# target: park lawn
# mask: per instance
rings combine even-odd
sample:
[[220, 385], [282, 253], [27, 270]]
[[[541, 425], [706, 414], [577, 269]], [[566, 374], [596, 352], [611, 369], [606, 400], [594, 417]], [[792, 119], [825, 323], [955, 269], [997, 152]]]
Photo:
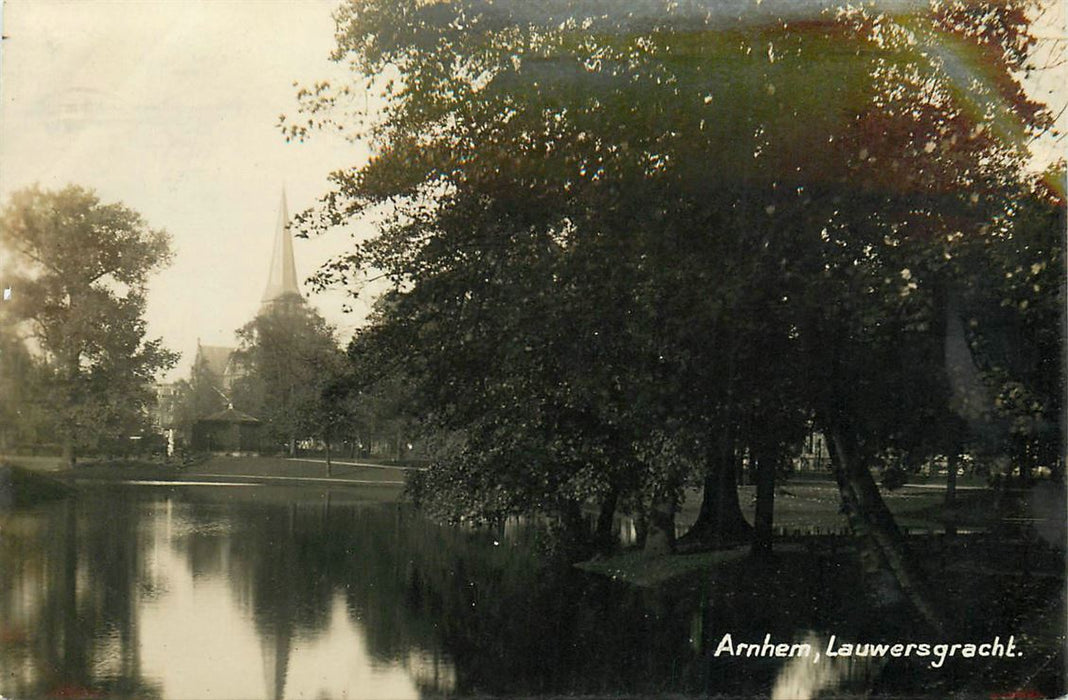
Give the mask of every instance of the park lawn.
[[[774, 519], [776, 531], [788, 534], [829, 534], [846, 532], [848, 525], [845, 515], [840, 511], [841, 500], [837, 486], [833, 481], [790, 481], [777, 489], [774, 505]], [[911, 530], [942, 530], [941, 507], [944, 497], [944, 489], [906, 486], [894, 491], [883, 490], [883, 496], [901, 527]], [[739, 499], [744, 514], [752, 523], [755, 509], [755, 486], [740, 486]], [[688, 497], [682, 520], [686, 526], [695, 519], [700, 502], [699, 494]], [[980, 491], [961, 491], [957, 496], [960, 501], [973, 500]]]
[[[774, 520], [777, 533], [792, 535], [846, 533], [849, 525], [840, 510], [840, 499], [836, 485], [832, 481], [789, 482], [777, 491], [774, 506]], [[1032, 501], [1043, 487], [1041, 483], [1029, 490], [1011, 490], [1000, 496], [991, 488], [971, 488], [956, 491], [954, 517], [957, 527], [972, 530], [987, 530], [1008, 521], [1033, 520], [1036, 509]], [[907, 485], [895, 490], [882, 489], [882, 495], [900, 528], [911, 534], [936, 534], [944, 531], [947, 512], [944, 506], [945, 488], [928, 488], [922, 485]], [[743, 513], [752, 522], [755, 505], [755, 486], [741, 486], [739, 493]], [[684, 509], [683, 524], [688, 526], [696, 517], [700, 501], [700, 494], [695, 494]], [[1063, 519], [1063, 512], [1045, 513], [1046, 520]]]
[[[317, 457], [290, 459], [284, 457], [232, 456], [218, 455], [190, 464], [142, 460], [85, 460], [70, 471], [58, 458], [12, 457], [9, 462], [30, 471], [48, 473], [58, 478], [85, 480], [95, 479], [108, 480], [156, 480], [163, 479], [190, 480], [207, 477], [228, 477], [306, 479], [327, 479], [326, 463]], [[385, 466], [358, 466], [345, 464], [343, 460], [332, 465], [330, 478], [377, 482], [403, 482], [406, 471]]]
[[[378, 466], [366, 467], [335, 463], [327, 477], [325, 463], [314, 460], [290, 460], [282, 457], [212, 456], [196, 463], [186, 464], [131, 460], [111, 461], [104, 460], [80, 463], [74, 470], [57, 468], [54, 460], [14, 458], [25, 474], [56, 482], [68, 489], [100, 488], [147, 489], [167, 489], [198, 494], [198, 498], [228, 502], [285, 503], [301, 502], [342, 503], [397, 503], [403, 499], [403, 484], [406, 471]], [[27, 486], [23, 478], [8, 491], [15, 493], [19, 504], [36, 495], [36, 481]]]
[[[1063, 560], [1064, 524], [1064, 502], [1056, 499], [1057, 486], [1041, 482], [1030, 489], [1009, 490], [1001, 495], [991, 488], [970, 488], [957, 491], [954, 512], [959, 535], [969, 535], [948, 550], [941, 536], [945, 531], [945, 489], [912, 484], [892, 491], [883, 489], [883, 496], [903, 532], [916, 537], [915, 546], [924, 551], [929, 550], [943, 568], [949, 566], [965, 577], [1010, 575], [1017, 570], [1041, 570], [1038, 576], [1050, 576], [1051, 565]], [[776, 556], [801, 556], [819, 551], [838, 560], [852, 550], [846, 518], [840, 511], [837, 485], [830, 481], [800, 481], [786, 483], [775, 495], [774, 516], [776, 539], [773, 546]], [[748, 557], [748, 544], [717, 552], [698, 552], [650, 558], [635, 550], [578, 564], [584, 570], [644, 588], [679, 582], [714, 570], [719, 576]], [[688, 493], [678, 520], [678, 531], [683, 533], [696, 518], [701, 499], [699, 490]], [[747, 519], [752, 522], [755, 503], [755, 487], [739, 487], [740, 504]], [[1001, 564], [985, 573], [976, 568], [978, 550]], [[979, 534], [996, 531], [1006, 538], [994, 556], [989, 536]], [[1021, 559], [1021, 537], [1035, 542]]]
[[[283, 457], [248, 457], [214, 456], [207, 460], [185, 469], [184, 473], [190, 476], [220, 475], [231, 476], [251, 476], [301, 478], [327, 478], [326, 462], [317, 457], [291, 459]], [[370, 481], [400, 482], [404, 480], [405, 471], [381, 467], [355, 466], [343, 463], [349, 460], [343, 460], [332, 463], [330, 478]]]

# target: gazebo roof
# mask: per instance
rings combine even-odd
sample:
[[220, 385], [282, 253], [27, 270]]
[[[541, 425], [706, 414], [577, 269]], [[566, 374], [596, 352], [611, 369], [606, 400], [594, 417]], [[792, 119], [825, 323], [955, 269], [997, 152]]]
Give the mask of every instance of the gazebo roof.
[[218, 412], [207, 417], [201, 420], [206, 421], [226, 423], [249, 424], [259, 424], [261, 421], [250, 415], [236, 410], [231, 407], [229, 407], [224, 410]]

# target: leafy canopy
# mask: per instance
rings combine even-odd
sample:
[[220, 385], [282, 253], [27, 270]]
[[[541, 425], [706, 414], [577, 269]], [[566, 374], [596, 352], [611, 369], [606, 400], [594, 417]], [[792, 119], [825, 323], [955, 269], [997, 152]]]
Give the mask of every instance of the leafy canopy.
[[159, 370], [172, 366], [178, 356], [162, 347], [160, 340], [146, 339], [145, 306], [149, 276], [170, 262], [170, 240], [165, 232], [150, 228], [138, 213], [120, 204], [103, 204], [93, 192], [75, 185], [54, 192], [34, 187], [14, 193], [0, 216], [0, 247], [9, 252], [13, 268], [6, 273], [13, 290], [11, 299], [3, 304], [4, 319], [27, 332], [48, 374], [46, 401], [57, 417], [59, 435], [70, 446], [92, 447], [102, 437], [128, 435], [143, 428], [153, 380]]

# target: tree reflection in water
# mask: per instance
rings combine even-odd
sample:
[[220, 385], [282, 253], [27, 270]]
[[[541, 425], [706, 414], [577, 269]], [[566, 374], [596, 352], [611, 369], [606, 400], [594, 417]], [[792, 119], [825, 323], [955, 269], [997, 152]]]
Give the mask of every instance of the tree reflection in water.
[[[5, 695], [41, 695], [137, 697], [219, 696], [278, 697], [299, 693], [394, 697], [419, 694], [530, 693], [660, 687], [664, 658], [687, 652], [688, 612], [668, 602], [647, 606], [646, 595], [547, 564], [529, 553], [529, 541], [438, 526], [397, 505], [331, 501], [331, 496], [289, 503], [232, 502], [209, 490], [173, 494], [124, 488], [93, 488], [66, 502], [4, 514], [0, 571], [0, 667]], [[681, 668], [669, 682], [683, 688]]]
[[139, 623], [133, 589], [139, 582], [141, 547], [138, 539], [138, 521], [128, 508], [115, 509], [108, 518], [88, 517], [79, 503], [70, 500], [27, 511], [0, 514], [3, 541], [0, 550], [0, 674], [1, 692], [16, 696], [92, 697], [101, 695], [145, 698], [160, 697], [160, 686], [142, 675], [139, 656]]
[[264, 500], [265, 490], [193, 489], [174, 491], [94, 487], [66, 502], [0, 514], [0, 693], [10, 697], [394, 697], [441, 695], [675, 694], [796, 697], [900, 690], [899, 674], [873, 667], [802, 663], [786, 659], [718, 658], [712, 652], [724, 631], [749, 642], [770, 632], [776, 640], [798, 639], [796, 630], [813, 629], [812, 648], [821, 648], [828, 631], [856, 636], [874, 623], [861, 595], [854, 609], [842, 608], [838, 589], [860, 590], [859, 572], [842, 565], [816, 572], [808, 559], [778, 556], [782, 571], [736, 571], [658, 592], [623, 586], [534, 554], [538, 533], [522, 523], [510, 523], [496, 533], [438, 526], [401, 505], [361, 500], [361, 491], [280, 493]]

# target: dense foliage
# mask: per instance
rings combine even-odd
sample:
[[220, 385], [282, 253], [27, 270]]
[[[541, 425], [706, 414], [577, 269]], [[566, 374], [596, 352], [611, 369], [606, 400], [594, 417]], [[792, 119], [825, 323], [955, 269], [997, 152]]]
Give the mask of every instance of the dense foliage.
[[29, 336], [30, 348], [37, 351], [32, 359], [6, 361], [3, 367], [16, 370], [31, 361], [34, 369], [23, 376], [38, 383], [31, 393], [40, 403], [29, 402], [20, 417], [39, 422], [42, 408], [71, 465], [79, 451], [96, 449], [106, 442], [139, 434], [146, 428], [156, 372], [172, 365], [178, 357], [162, 347], [159, 340], [147, 339], [144, 316], [146, 285], [151, 274], [170, 261], [169, 236], [148, 226], [139, 214], [120, 204], [103, 204], [93, 192], [72, 185], [58, 191], [45, 191], [35, 187], [13, 193], [0, 218], [0, 246], [9, 253], [13, 268], [6, 273], [12, 292], [0, 308], [4, 323]]
[[259, 418], [266, 424], [266, 444], [283, 445], [293, 454], [296, 440], [318, 434], [323, 426], [325, 418], [321, 411], [323, 391], [340, 371], [340, 354], [333, 330], [318, 312], [301, 302], [266, 310], [237, 332], [241, 344], [233, 360], [240, 369], [232, 387], [232, 400], [234, 407]]
[[[365, 166], [333, 174], [335, 189], [301, 219], [307, 231], [322, 230], [365, 212], [379, 217], [379, 233], [320, 271], [318, 283], [356, 288], [361, 274], [376, 269], [395, 283], [391, 305], [353, 347], [389, 359], [415, 384], [413, 410], [451, 437], [433, 468], [413, 480], [411, 491], [423, 505], [454, 519], [483, 520], [531, 510], [554, 512], [573, 522], [580, 505], [598, 501], [605, 516], [622, 506], [668, 537], [683, 486], [702, 480], [722, 524], [742, 454], [758, 477], [757, 541], [768, 544], [775, 473], [813, 426], [827, 436], [846, 515], [863, 543], [867, 566], [882, 570], [933, 626], [940, 623], [921, 598], [922, 579], [873, 480], [873, 468], [912, 469], [927, 459], [969, 452], [987, 469], [1026, 476], [1039, 463], [1060, 475], [1062, 376], [1058, 320], [1062, 296], [1063, 171], [1027, 175], [1028, 141], [1051, 126], [1050, 110], [1029, 100], [1018, 82], [1032, 48], [1028, 2], [932, 3], [893, 15], [868, 8], [823, 9], [801, 3], [765, 10], [711, 2], [657, 6], [579, 2], [354, 2], [339, 10], [336, 59], [354, 67], [354, 84], [302, 90], [303, 122], [282, 122], [291, 139], [326, 127], [371, 140], [377, 155]], [[360, 113], [358, 93], [383, 91], [377, 119]]]

